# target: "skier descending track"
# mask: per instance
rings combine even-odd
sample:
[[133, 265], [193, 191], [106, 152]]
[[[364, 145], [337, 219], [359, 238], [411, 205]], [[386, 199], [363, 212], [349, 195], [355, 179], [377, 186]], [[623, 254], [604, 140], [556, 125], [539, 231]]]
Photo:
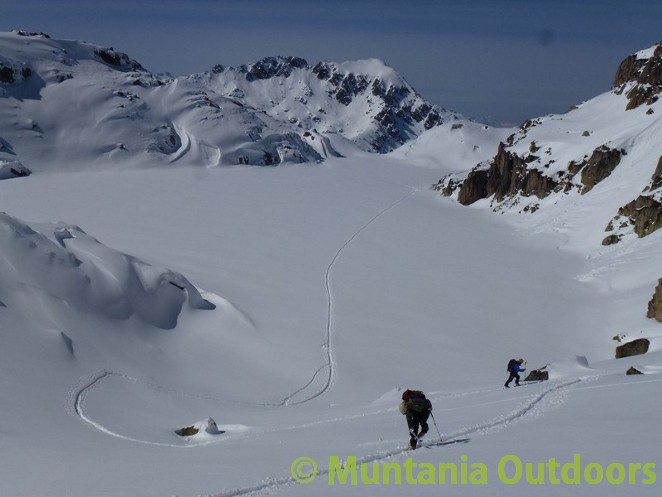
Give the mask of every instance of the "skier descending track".
[[[327, 313], [323, 347], [326, 353], [325, 363], [316, 370], [309, 381], [301, 387], [283, 398], [278, 405], [282, 406], [303, 404], [320, 396], [329, 390], [332, 386], [335, 374], [336, 364], [332, 342], [333, 328], [333, 310], [334, 306], [333, 295], [331, 288], [331, 281], [333, 269], [345, 249], [350, 246], [361, 233], [385, 214], [393, 209], [413, 195], [419, 190], [413, 189], [391, 204], [384, 208], [371, 218], [349, 237], [335, 253], [328, 265], [325, 272], [325, 289], [327, 300]], [[325, 380], [320, 389], [300, 399], [295, 399], [313, 384], [316, 378], [322, 371], [326, 371]]]
[[[556, 384], [540, 393], [522, 407], [512, 412], [494, 420], [461, 429], [453, 433], [443, 435], [442, 439], [432, 440], [421, 445], [430, 448], [466, 442], [468, 435], [486, 434], [492, 430], [508, 426], [515, 422], [524, 418], [529, 414], [547, 397], [555, 393], [560, 393], [583, 380], [579, 378]], [[214, 494], [211, 497], [233, 497], [255, 493], [266, 490], [300, 483], [291, 476], [280, 478], [267, 478], [260, 484], [253, 486], [238, 488]], [[408, 453], [410, 449], [401, 447], [393, 450], [379, 452], [367, 455], [357, 460], [357, 464], [378, 461]], [[328, 475], [329, 468], [321, 468], [317, 473], [317, 477]]]

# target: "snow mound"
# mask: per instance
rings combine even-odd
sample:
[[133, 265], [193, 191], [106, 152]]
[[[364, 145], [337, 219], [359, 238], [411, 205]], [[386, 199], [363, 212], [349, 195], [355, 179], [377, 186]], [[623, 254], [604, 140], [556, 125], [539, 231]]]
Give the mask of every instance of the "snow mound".
[[26, 288], [39, 295], [63, 301], [68, 305], [88, 312], [101, 314], [114, 319], [127, 319], [134, 315], [143, 321], [159, 328], [172, 329], [177, 325], [177, 320], [185, 302], [193, 309], [214, 309], [214, 305], [203, 298], [198, 290], [181, 274], [162, 268], [157, 267], [108, 247], [87, 234], [80, 227], [61, 224], [41, 225], [37, 231], [18, 219], [0, 212], [0, 296], [9, 306], [16, 294], [24, 293]]

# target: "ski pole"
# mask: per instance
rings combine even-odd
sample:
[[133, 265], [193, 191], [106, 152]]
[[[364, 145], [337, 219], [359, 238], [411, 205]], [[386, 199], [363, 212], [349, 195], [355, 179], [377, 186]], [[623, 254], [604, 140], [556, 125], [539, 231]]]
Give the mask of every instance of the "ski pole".
[[437, 425], [436, 420], [431, 410], [430, 413], [430, 414], [432, 418], [433, 422], [439, 437], [439, 441], [443, 440], [442, 439], [439, 429]]

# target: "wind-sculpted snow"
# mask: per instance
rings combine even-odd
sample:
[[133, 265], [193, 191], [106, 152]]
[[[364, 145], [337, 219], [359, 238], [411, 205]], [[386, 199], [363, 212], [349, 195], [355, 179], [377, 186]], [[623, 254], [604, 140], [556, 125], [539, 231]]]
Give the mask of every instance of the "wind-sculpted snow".
[[196, 309], [214, 309], [214, 305], [203, 298], [195, 287], [181, 274], [165, 269], [156, 267], [110, 248], [88, 235], [78, 227], [65, 225], [45, 225], [36, 231], [21, 221], [6, 214], [0, 214], [0, 295], [9, 296], [18, 288], [30, 288], [33, 293], [48, 295], [82, 311], [101, 314], [114, 319], [127, 319], [133, 315], [146, 322], [160, 328], [169, 329], [176, 327], [178, 317], [185, 303]]

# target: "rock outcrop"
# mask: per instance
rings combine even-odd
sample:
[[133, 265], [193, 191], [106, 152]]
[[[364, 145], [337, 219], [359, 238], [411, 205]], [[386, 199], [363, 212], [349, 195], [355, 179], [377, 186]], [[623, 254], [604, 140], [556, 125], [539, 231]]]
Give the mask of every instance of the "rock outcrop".
[[662, 41], [649, 49], [650, 54], [644, 51], [633, 54], [624, 59], [618, 68], [613, 85], [614, 90], [618, 95], [625, 91], [628, 102], [625, 109], [630, 110], [643, 104], [650, 105], [657, 101], [662, 90]]
[[459, 187], [458, 201], [465, 206], [484, 198], [494, 197], [498, 202], [518, 194], [528, 197], [534, 195], [541, 199], [549, 195], [557, 186], [558, 182], [535, 168], [527, 168], [529, 160], [507, 150], [505, 143], [500, 143], [496, 155], [489, 164], [487, 169], [480, 165], [469, 173], [464, 181], [459, 183], [453, 182], [451, 178], [442, 178], [435, 188], [447, 196], [451, 195], [455, 189]]
[[647, 236], [662, 227], [662, 203], [652, 196], [648, 195], [640, 195], [636, 199], [621, 207], [618, 211], [619, 216], [627, 217], [635, 232], [639, 238]]
[[639, 375], [643, 374], [643, 373], [634, 367], [630, 367], [626, 372], [626, 375]]
[[609, 176], [620, 162], [621, 156], [626, 154], [624, 150], [612, 149], [605, 145], [595, 149], [590, 157], [586, 162], [574, 165], [575, 168], [579, 167], [581, 171], [581, 181], [584, 186], [581, 193], [583, 194], [588, 192], [597, 184]]
[[143, 69], [142, 65], [133, 59], [132, 59], [125, 53], [116, 51], [111, 47], [107, 48], [94, 48], [94, 54], [102, 61], [117, 68], [136, 71]]
[[645, 338], [640, 338], [623, 344], [617, 347], [615, 356], [617, 359], [620, 358], [644, 354], [648, 351], [650, 345], [650, 341]]
[[658, 188], [662, 187], [662, 155], [658, 161], [656, 168], [651, 179], [652, 181], [650, 188], [651, 190], [655, 190]]
[[657, 285], [655, 289], [652, 297], [648, 304], [647, 317], [654, 319], [659, 322], [662, 322], [662, 278], [660, 278]]

